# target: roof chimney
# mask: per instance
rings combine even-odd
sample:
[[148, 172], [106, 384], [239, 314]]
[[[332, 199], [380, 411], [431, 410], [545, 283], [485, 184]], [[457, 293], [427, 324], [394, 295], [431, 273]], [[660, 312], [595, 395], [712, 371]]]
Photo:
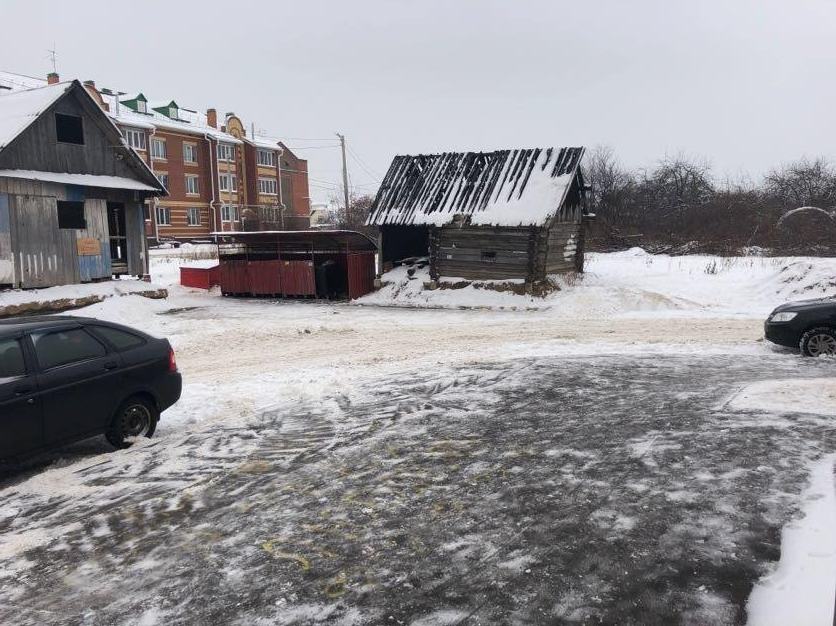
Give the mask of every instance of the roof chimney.
[[47, 82], [49, 85], [56, 84], [60, 82], [60, 78], [57, 72], [50, 72], [47, 76]]
[[215, 108], [211, 108], [206, 111], [207, 122], [209, 126], [213, 128], [217, 128], [217, 112]]

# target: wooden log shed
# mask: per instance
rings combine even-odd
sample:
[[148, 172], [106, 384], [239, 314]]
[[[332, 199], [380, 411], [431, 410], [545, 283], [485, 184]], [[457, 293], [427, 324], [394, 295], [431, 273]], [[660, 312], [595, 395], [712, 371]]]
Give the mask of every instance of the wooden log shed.
[[432, 279], [499, 280], [522, 280], [531, 284], [543, 281], [551, 274], [583, 271], [585, 223], [590, 219], [586, 204], [586, 186], [580, 164], [584, 151], [582, 147], [567, 148], [523, 149], [394, 157], [371, 209], [367, 224], [379, 228], [379, 271], [407, 257], [428, 255]]
[[162, 185], [137, 154], [125, 143], [121, 133], [77, 80], [0, 95], [0, 285], [27, 288], [38, 288], [108, 279], [115, 275], [147, 276], [148, 258], [145, 228], [144, 202], [147, 197], [166, 194]]

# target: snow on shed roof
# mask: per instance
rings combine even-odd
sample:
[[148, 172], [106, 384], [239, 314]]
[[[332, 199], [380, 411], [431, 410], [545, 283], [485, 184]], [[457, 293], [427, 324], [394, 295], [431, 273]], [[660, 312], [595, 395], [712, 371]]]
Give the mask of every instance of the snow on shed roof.
[[76, 174], [27, 170], [11, 169], [7, 170], [0, 170], [0, 178], [20, 178], [24, 179], [100, 188], [110, 188], [128, 190], [147, 191], [158, 192], [158, 188], [130, 178], [114, 176], [85, 174]]
[[395, 157], [382, 183], [371, 209], [368, 224], [433, 225], [440, 226], [451, 222], [457, 214], [469, 216], [471, 225], [524, 226], [544, 224], [560, 209], [568, 189], [577, 172], [584, 147], [503, 150], [492, 152], [469, 152]]
[[66, 82], [36, 88], [19, 90], [0, 95], [0, 151], [4, 148], [40, 116], [49, 107], [71, 88], [72, 82]]

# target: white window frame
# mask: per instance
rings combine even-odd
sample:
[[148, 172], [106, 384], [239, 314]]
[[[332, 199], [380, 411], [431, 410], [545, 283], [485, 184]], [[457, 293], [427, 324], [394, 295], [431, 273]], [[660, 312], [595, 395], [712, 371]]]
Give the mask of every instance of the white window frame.
[[136, 101], [137, 107], [137, 112], [145, 114], [147, 114], [147, 102], [146, 102], [142, 100], [138, 100]]
[[177, 107], [169, 107], [169, 115], [170, 119], [175, 120], [179, 120], [179, 111]]
[[257, 152], [257, 161], [258, 165], [270, 167], [276, 167], [276, 155], [275, 151], [267, 149], [260, 148]]
[[[197, 145], [190, 143], [183, 143], [183, 158], [185, 163], [195, 164], [198, 163], [197, 156]], [[191, 158], [187, 158], [187, 152], [190, 154]]]
[[225, 204], [221, 206], [221, 222], [239, 222], [239, 209], [237, 205]]
[[187, 207], [187, 213], [186, 217], [188, 226], [193, 227], [201, 225], [200, 208], [198, 207]]
[[156, 175], [161, 184], [162, 184], [168, 192], [169, 189], [169, 174], [166, 172], [158, 172]]
[[258, 177], [258, 189], [260, 194], [265, 195], [278, 196], [278, 184], [276, 178]]
[[220, 191], [227, 192], [237, 192], [237, 176], [234, 174], [224, 173], [219, 174], [219, 187]]
[[[153, 159], [160, 160], [167, 160], [167, 147], [165, 139], [155, 138], [151, 138], [151, 155]], [[157, 147], [162, 147], [161, 154], [158, 154]]]
[[146, 146], [145, 137], [145, 131], [141, 129], [131, 128], [123, 128], [123, 136], [128, 145], [136, 150], [145, 150]]
[[[195, 175], [185, 174], [186, 195], [199, 195], [200, 191], [199, 180], [199, 176]], [[192, 186], [191, 181], [195, 181]]]
[[[163, 226], [167, 226], [171, 225], [171, 211], [170, 207], [158, 206], [156, 209], [156, 224]], [[166, 216], [162, 220], [161, 216]]]
[[235, 155], [235, 149], [234, 145], [225, 143], [218, 143], [217, 148], [217, 157], [218, 161], [230, 162], [234, 161]]

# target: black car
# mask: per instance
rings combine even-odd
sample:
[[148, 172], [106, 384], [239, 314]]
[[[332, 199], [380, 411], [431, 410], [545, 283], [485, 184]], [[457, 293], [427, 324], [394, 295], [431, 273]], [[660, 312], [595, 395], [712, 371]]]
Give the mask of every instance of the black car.
[[167, 340], [155, 338], [131, 328], [94, 319], [66, 316], [40, 316], [0, 320], [0, 461], [9, 462], [42, 451], [94, 436], [105, 434], [110, 443], [119, 448], [128, 447], [133, 437], [152, 436], [160, 414], [180, 398], [182, 383], [172, 348]]
[[772, 312], [765, 323], [765, 338], [772, 342], [784, 346], [799, 348], [804, 356], [836, 355], [836, 299], [819, 299], [802, 301], [781, 305]]

